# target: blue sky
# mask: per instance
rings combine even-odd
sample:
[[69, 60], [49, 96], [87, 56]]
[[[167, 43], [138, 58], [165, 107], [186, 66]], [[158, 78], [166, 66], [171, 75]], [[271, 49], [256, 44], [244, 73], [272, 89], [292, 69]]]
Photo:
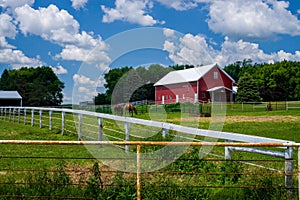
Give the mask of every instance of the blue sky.
[[103, 75], [111, 68], [127, 66], [147, 66], [154, 63], [165, 65], [182, 64], [191, 64], [196, 65], [218, 63], [221, 67], [239, 60], [251, 59], [255, 62], [274, 62], [284, 60], [291, 60], [300, 61], [300, 8], [298, 0], [285, 1], [267, 0], [125, 0], [0, 0], [0, 74], [5, 69], [17, 69], [24, 66], [35, 67], [43, 65], [52, 67], [54, 71], [65, 84], [64, 95], [64, 102], [90, 100], [97, 93], [96, 88], [101, 88], [105, 82]]

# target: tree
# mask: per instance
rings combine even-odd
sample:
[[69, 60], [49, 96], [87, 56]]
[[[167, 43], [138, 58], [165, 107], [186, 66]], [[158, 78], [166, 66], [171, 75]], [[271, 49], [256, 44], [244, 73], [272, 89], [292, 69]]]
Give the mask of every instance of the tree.
[[23, 98], [23, 105], [28, 106], [53, 106], [62, 104], [63, 95], [62, 90], [64, 87], [64, 83], [60, 81], [56, 75], [50, 67], [42, 66], [44, 67], [32, 68], [22, 68], [18, 70], [14, 70], [4, 71], [0, 79], [0, 90], [16, 90], [20, 93]]
[[239, 102], [260, 102], [261, 100], [261, 98], [255, 81], [251, 75], [247, 73], [246, 73], [239, 79], [238, 84], [237, 99], [235, 99]]

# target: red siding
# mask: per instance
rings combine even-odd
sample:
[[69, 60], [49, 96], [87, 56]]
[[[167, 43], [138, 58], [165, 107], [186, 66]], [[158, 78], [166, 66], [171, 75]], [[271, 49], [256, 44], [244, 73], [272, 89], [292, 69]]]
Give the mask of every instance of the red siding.
[[[197, 81], [193, 82], [175, 84], [163, 86], [155, 86], [156, 104], [162, 104], [162, 98], [164, 95], [164, 104], [176, 103], [176, 95], [178, 95], [178, 102], [194, 102], [195, 96], [197, 92]], [[198, 93], [198, 101], [207, 101], [211, 99], [209, 92], [206, 92], [207, 90], [215, 87], [222, 86], [226, 87], [232, 90], [233, 81], [222, 71], [216, 66], [210, 70], [207, 74], [198, 81], [199, 92]], [[231, 91], [226, 91], [228, 97], [226, 101], [230, 101]], [[215, 79], [214, 74], [216, 71], [218, 75], [217, 79]]]
[[157, 86], [155, 87], [156, 101], [157, 104], [162, 104], [162, 100], [164, 97], [164, 104], [176, 103], [176, 95], [178, 95], [178, 97], [177, 97], [179, 102], [194, 102], [195, 95], [197, 90], [197, 82], [192, 82], [188, 83], [182, 83], [174, 84], [163, 86]]

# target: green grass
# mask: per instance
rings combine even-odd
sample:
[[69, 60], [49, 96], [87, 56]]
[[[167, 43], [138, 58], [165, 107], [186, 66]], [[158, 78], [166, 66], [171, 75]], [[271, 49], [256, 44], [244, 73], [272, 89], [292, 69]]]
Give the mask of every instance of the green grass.
[[[277, 186], [284, 186], [284, 177], [275, 176], [270, 178], [261, 176], [256, 177], [248, 176], [239, 177], [238, 180], [222, 176], [200, 175], [188, 176], [178, 175], [171, 177], [158, 175], [153, 177], [147, 174], [142, 179], [151, 181], [144, 182], [142, 194], [145, 199], [158, 199], [162, 198], [183, 199], [188, 196], [191, 199], [195, 198], [224, 199], [254, 199], [268, 193], [271, 199], [285, 199], [285, 192], [281, 190], [235, 189], [205, 189], [193, 188], [187, 189], [184, 187], [196, 185], [200, 187], [202, 184], [216, 186], [221, 185], [236, 186], [254, 184], [258, 185]], [[53, 146], [43, 145], [0, 145], [1, 150], [0, 155], [1, 160], [0, 169], [10, 169], [43, 170], [56, 169], [61, 161], [70, 165], [70, 163], [79, 165], [86, 168], [90, 168], [95, 161], [87, 149], [83, 146], [67, 146], [57, 145]], [[30, 115], [28, 115], [28, 122], [25, 126], [21, 118], [21, 124], [0, 119], [0, 140], [77, 140], [76, 129], [75, 125], [79, 122], [75, 116], [75, 123], [72, 115], [66, 115], [67, 126], [65, 127], [72, 131], [62, 135], [60, 128], [60, 119], [54, 120], [55, 128], [51, 132], [46, 125], [40, 130], [39, 126], [38, 116], [35, 117], [35, 127], [30, 127]], [[295, 141], [300, 143], [300, 120], [253, 121], [249, 122], [236, 120], [237, 121], [225, 121], [223, 131], [268, 137]], [[190, 148], [182, 158], [161, 171], [176, 171], [185, 172], [199, 170], [202, 172], [206, 170], [210, 172], [229, 172], [235, 170], [239, 167], [245, 171], [258, 173], [271, 173], [262, 169], [242, 164], [234, 165], [227, 164], [221, 160], [221, 161], [210, 162], [199, 160], [199, 148]], [[199, 120], [187, 113], [169, 112], [171, 113], [157, 112], [140, 113], [137, 117], [144, 119], [153, 119], [157, 121], [163, 121], [206, 129], [209, 128], [210, 122], [209, 118], [201, 118]], [[291, 116], [296, 117], [300, 116], [300, 111], [295, 110], [283, 111], [253, 111], [243, 112], [236, 110], [231, 110], [227, 109], [227, 114], [228, 118], [235, 116], [242, 116], [266, 118], [274, 116], [281, 117], [287, 117]], [[236, 153], [233, 153], [233, 159], [255, 159], [266, 160], [263, 162], [253, 162], [257, 164], [262, 164], [282, 170], [284, 169], [284, 160], [279, 158], [275, 159], [268, 156], [246, 153]], [[136, 180], [129, 180], [125, 183], [131, 186], [119, 190], [117, 186], [109, 189], [105, 195], [110, 195], [114, 198], [117, 193], [118, 198], [131, 199], [136, 196], [134, 185]], [[0, 181], [18, 181], [22, 180], [29, 175], [36, 179], [40, 179], [39, 175], [22, 172], [15, 173], [13, 172], [5, 174], [5, 170], [0, 171]], [[124, 130], [122, 126], [108, 120], [104, 120], [104, 128], [105, 133], [117, 137], [124, 137], [124, 134], [113, 132], [105, 128], [116, 128], [120, 131]], [[78, 188], [64, 189], [75, 195], [77, 190], [79, 196], [84, 195], [86, 191], [93, 191], [94, 185], [91, 189], [85, 188]], [[97, 133], [97, 127], [91, 127], [83, 124], [83, 132], [93, 132]], [[147, 138], [146, 141], [157, 140], [164, 140], [159, 133]], [[55, 182], [55, 177], [52, 173], [45, 176], [40, 174], [46, 181]], [[215, 147], [212, 152], [220, 155], [224, 155], [224, 148], [219, 147]], [[83, 117], [84, 124], [93, 122], [96, 126], [97, 122], [94, 118]], [[149, 152], [157, 150], [159, 147], [142, 147], [143, 152]], [[132, 125], [132, 134], [138, 134], [136, 127]], [[45, 124], [47, 124], [47, 113], [43, 113], [43, 117]], [[117, 177], [120, 184], [123, 184], [123, 177]], [[32, 157], [36, 159], [24, 159], [19, 157]], [[281, 162], [266, 162], [270, 159], [279, 161]], [[171, 140], [173, 136], [167, 136], [165, 140]], [[82, 160], [69, 158], [91, 158]], [[38, 190], [34, 186], [29, 191]], [[56, 114], [55, 117], [59, 118], [61, 114]], [[58, 193], [59, 189], [51, 189]], [[211, 155], [206, 158], [216, 158]], [[223, 166], [229, 166], [229, 171], [225, 167]], [[135, 146], [130, 149], [135, 151]], [[139, 138], [131, 138], [135, 141]], [[5, 188], [9, 191], [14, 189]], [[189, 153], [192, 149], [193, 154]]]

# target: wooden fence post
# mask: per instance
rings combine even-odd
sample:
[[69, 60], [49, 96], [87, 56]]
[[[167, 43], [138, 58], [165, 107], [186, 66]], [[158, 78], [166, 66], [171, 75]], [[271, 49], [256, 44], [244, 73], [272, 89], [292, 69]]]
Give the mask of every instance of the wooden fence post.
[[64, 135], [65, 121], [65, 112], [62, 112], [62, 122], [61, 127], [62, 125], [61, 130], [62, 128], [61, 133], [63, 135]]
[[[99, 131], [98, 136], [98, 141], [102, 141], [103, 133], [103, 118], [99, 117], [101, 118], [98, 118]], [[99, 146], [100, 147], [102, 147], [101, 143]]]
[[[130, 123], [129, 122], [125, 122], [124, 126], [125, 130], [125, 141], [130, 141]], [[125, 145], [125, 152], [129, 152], [130, 150], [130, 146], [129, 145]]]
[[52, 110], [50, 110], [49, 113], [49, 130], [52, 130]]
[[34, 109], [32, 109], [31, 112], [31, 126], [34, 126]]
[[82, 114], [79, 114], [78, 117], [78, 141], [80, 141], [82, 136], [81, 137], [82, 131]]

